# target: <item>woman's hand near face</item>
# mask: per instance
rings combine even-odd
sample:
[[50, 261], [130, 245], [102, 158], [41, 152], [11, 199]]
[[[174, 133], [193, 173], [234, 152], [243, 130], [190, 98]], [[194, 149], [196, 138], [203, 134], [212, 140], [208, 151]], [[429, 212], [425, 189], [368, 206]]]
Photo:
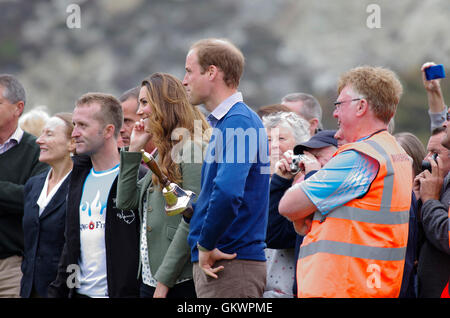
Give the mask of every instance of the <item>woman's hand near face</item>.
[[140, 152], [151, 138], [151, 134], [146, 131], [145, 126], [145, 121], [146, 120], [142, 119], [140, 121], [136, 122], [133, 128], [132, 133], [130, 138], [130, 142], [129, 151], [132, 152]]

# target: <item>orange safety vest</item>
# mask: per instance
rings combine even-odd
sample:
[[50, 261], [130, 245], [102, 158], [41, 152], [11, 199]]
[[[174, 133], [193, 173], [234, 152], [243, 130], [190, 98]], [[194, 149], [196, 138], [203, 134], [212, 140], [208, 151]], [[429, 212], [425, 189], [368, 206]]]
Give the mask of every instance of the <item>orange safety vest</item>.
[[310, 232], [306, 235], [301, 246], [297, 267], [298, 297], [324, 297], [353, 298], [380, 297], [398, 297], [402, 280], [408, 236], [409, 214], [412, 186], [412, 165], [410, 159], [401, 147], [389, 133], [382, 131], [362, 141], [345, 145], [338, 149], [335, 156], [344, 151], [353, 150], [363, 153], [377, 160], [379, 164], [379, 170], [368, 191], [364, 196], [355, 199], [331, 211], [324, 221], [320, 212], [316, 211]]

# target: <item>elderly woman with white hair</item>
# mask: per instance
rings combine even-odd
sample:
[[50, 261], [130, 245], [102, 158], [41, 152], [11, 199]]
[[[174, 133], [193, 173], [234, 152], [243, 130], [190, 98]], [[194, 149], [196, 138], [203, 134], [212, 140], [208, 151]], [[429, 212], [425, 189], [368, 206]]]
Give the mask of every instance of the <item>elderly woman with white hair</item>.
[[271, 163], [271, 178], [268, 225], [266, 239], [267, 248], [265, 249], [267, 261], [267, 282], [263, 297], [268, 298], [292, 298], [296, 259], [295, 258], [295, 251], [296, 233], [293, 226], [290, 222], [278, 213], [278, 203], [286, 189], [292, 185], [293, 179], [286, 179], [275, 173], [277, 165], [281, 160], [291, 156], [294, 146], [310, 139], [309, 128], [309, 123], [304, 119], [292, 112], [277, 112], [262, 117], [262, 120], [267, 132], [269, 143], [269, 151]]
[[302, 142], [306, 141], [310, 138], [309, 129], [309, 123], [304, 119], [293, 112], [277, 112], [262, 117], [262, 120], [267, 132], [269, 144], [270, 166], [271, 176], [275, 171], [276, 164], [282, 157], [291, 155], [294, 146]]

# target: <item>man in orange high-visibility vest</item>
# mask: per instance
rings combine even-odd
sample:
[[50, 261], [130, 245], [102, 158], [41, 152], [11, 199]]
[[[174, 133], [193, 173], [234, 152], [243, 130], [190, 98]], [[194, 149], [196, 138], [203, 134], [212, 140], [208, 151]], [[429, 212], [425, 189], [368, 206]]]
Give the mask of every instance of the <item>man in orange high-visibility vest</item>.
[[301, 246], [297, 267], [298, 297], [359, 297], [399, 297], [405, 259], [412, 186], [412, 167], [410, 159], [392, 135], [387, 130], [388, 124], [394, 115], [402, 92], [402, 86], [394, 73], [386, 68], [365, 66], [352, 69], [341, 76], [338, 86], [338, 96], [333, 115], [338, 121], [339, 128], [335, 136], [339, 140], [345, 140], [346, 144], [340, 147], [332, 159], [312, 177], [288, 190], [280, 201], [279, 212], [292, 221], [299, 234], [307, 233]]

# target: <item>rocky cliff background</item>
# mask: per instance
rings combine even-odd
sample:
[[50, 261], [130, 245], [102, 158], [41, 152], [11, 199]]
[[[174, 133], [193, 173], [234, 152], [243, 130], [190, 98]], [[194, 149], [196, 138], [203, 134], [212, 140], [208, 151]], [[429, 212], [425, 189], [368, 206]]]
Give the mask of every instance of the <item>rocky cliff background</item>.
[[[279, 102], [284, 94], [300, 91], [310, 93], [318, 98], [324, 110], [324, 125], [330, 129], [337, 126], [332, 116], [332, 103], [336, 97], [336, 82], [339, 74], [357, 65], [368, 64], [388, 67], [397, 72], [404, 86], [404, 93], [396, 117], [396, 132], [405, 131], [413, 132], [425, 142], [429, 135], [426, 97], [421, 80], [420, 67], [425, 61], [433, 61], [448, 67], [450, 55], [450, 0], [404, 0], [400, 1], [378, 0], [134, 0], [123, 1], [103, 0], [78, 1], [54, 0], [0, 0], [0, 73], [15, 73], [26, 87], [28, 98], [27, 110], [36, 105], [46, 105], [52, 113], [59, 111], [72, 111], [76, 98], [89, 91], [103, 91], [119, 96], [123, 91], [139, 84], [145, 76], [158, 71], [171, 73], [182, 79], [186, 52], [192, 42], [205, 37], [226, 37], [242, 49], [247, 62], [241, 86], [246, 102], [256, 110], [261, 106]], [[74, 3], [80, 6], [81, 27], [71, 29], [66, 25], [70, 12], [66, 12], [68, 6]], [[372, 12], [367, 7], [375, 3], [380, 9], [380, 28], [369, 28], [367, 21]], [[448, 80], [442, 80], [442, 86], [446, 99], [450, 100]]]

